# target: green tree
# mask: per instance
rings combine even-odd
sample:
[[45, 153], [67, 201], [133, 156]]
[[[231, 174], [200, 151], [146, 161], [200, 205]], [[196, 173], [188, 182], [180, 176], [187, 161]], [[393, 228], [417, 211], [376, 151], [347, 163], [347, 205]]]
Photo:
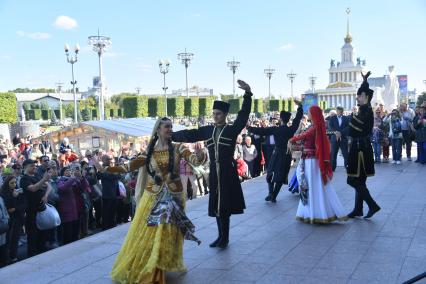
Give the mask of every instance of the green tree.
[[74, 105], [71, 103], [67, 103], [69, 104], [63, 104], [62, 107], [63, 110], [62, 111], [64, 118], [74, 118]]
[[28, 88], [17, 88], [8, 92], [19, 93], [55, 93], [55, 89], [47, 88], [30, 89]]

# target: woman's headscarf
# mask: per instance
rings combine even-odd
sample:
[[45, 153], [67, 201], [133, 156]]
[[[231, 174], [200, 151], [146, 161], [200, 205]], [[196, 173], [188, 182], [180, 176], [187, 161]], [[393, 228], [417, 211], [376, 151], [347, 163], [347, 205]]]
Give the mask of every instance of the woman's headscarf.
[[316, 157], [319, 163], [322, 179], [325, 184], [332, 179], [333, 175], [330, 160], [330, 143], [326, 134], [326, 130], [325, 121], [322, 112], [321, 107], [314, 105], [309, 110], [313, 124], [314, 125], [316, 134], [315, 139], [316, 153]]

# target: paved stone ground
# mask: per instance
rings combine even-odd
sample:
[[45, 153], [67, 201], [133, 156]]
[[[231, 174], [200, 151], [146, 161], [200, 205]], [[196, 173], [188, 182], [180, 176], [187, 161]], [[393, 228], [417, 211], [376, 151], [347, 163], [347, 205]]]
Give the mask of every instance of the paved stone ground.
[[[368, 184], [374, 197], [383, 209], [370, 221], [360, 219], [328, 225], [311, 225], [297, 222], [294, 218], [299, 198], [285, 191], [280, 194], [277, 204], [266, 203], [263, 199], [266, 192], [266, 184], [263, 177], [246, 182], [243, 186], [247, 207], [246, 214], [231, 217], [231, 243], [227, 250], [210, 249], [207, 244], [216, 237], [215, 219], [207, 217], [207, 198], [202, 198], [189, 202], [187, 208], [188, 214], [197, 226], [197, 235], [204, 241], [200, 247], [192, 242], [185, 242], [184, 257], [189, 271], [185, 274], [167, 274], [168, 283], [355, 283], [400, 283], [416, 275], [426, 271], [426, 166], [404, 161], [402, 166], [384, 164], [377, 166], [377, 175], [369, 180]], [[0, 270], [0, 283], [111, 283], [108, 274], [128, 229], [127, 224], [23, 261]], [[343, 168], [338, 168], [333, 183], [342, 202], [348, 212], [353, 208], [354, 191], [345, 184], [346, 178]]]

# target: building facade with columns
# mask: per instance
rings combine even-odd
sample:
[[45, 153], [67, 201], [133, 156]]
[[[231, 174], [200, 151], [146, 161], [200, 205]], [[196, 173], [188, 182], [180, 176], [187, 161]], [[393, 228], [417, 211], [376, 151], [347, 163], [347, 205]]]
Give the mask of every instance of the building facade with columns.
[[329, 71], [329, 85], [324, 89], [316, 89], [315, 92], [318, 96], [318, 100], [327, 102], [327, 108], [334, 108], [341, 105], [345, 110], [349, 110], [356, 105], [356, 94], [358, 86], [362, 83], [362, 77], [361, 72], [366, 73], [366, 61], [358, 57], [355, 63], [355, 50], [352, 44], [352, 37], [349, 32], [349, 10], [347, 10], [348, 17], [347, 28], [347, 33], [344, 39], [344, 44], [341, 49], [341, 61], [336, 63], [334, 59], [331, 59]]

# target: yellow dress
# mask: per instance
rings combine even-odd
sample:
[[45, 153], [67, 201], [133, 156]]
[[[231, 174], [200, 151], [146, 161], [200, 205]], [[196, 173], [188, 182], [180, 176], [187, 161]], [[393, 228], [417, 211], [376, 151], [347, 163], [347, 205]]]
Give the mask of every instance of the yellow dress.
[[[165, 283], [165, 271], [181, 272], [185, 272], [186, 268], [183, 262], [183, 243], [184, 239], [183, 235], [177, 226], [173, 224], [162, 224], [155, 226], [148, 226], [147, 221], [156, 200], [156, 193], [149, 190], [145, 190], [138, 205], [135, 215], [130, 227], [124, 243], [117, 257], [110, 275], [113, 280], [120, 283]], [[160, 169], [163, 177], [167, 175], [168, 167], [168, 151], [154, 151], [153, 158], [157, 164], [157, 170]], [[173, 194], [180, 194], [183, 204], [185, 204], [185, 194], [181, 191]], [[189, 153], [185, 151], [187, 155], [176, 155], [180, 157], [189, 157]], [[179, 179], [176, 183], [182, 188]], [[148, 184], [147, 189], [153, 187]], [[177, 156], [175, 160], [180, 160]]]

